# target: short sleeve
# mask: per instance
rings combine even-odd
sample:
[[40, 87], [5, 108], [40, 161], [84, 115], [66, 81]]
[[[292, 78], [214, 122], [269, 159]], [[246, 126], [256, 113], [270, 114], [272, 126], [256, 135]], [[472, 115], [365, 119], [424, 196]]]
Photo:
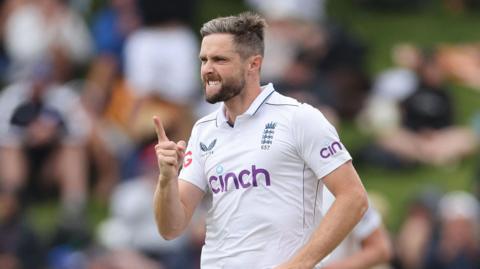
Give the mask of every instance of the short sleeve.
[[198, 187], [205, 192], [207, 192], [207, 184], [205, 178], [204, 167], [200, 158], [198, 150], [198, 143], [196, 143], [197, 139], [197, 131], [195, 127], [194, 127], [191, 134], [187, 147], [182, 168], [180, 172], [179, 178], [192, 184]]
[[311, 168], [319, 179], [324, 177], [343, 164], [351, 159], [350, 154], [340, 140], [337, 132], [320, 111], [307, 104], [302, 104], [293, 116], [292, 130], [298, 152], [309, 168]]

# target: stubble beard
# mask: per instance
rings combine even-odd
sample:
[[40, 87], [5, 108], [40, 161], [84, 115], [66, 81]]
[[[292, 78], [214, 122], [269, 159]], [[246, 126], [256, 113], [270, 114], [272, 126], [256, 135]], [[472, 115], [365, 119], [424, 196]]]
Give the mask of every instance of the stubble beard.
[[219, 102], [223, 102], [227, 101], [241, 93], [246, 84], [245, 79], [242, 78], [236, 81], [232, 81], [225, 80], [227, 81], [222, 82], [222, 86], [218, 92], [211, 96], [206, 96], [206, 101], [211, 104], [214, 104]]

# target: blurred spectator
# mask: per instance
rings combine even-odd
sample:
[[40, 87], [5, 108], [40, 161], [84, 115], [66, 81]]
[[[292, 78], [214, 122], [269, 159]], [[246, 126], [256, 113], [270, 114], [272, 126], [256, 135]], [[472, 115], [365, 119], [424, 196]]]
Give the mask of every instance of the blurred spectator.
[[[383, 226], [381, 217], [378, 211], [371, 205], [360, 221], [351, 232], [329, 255], [322, 268], [329, 269], [357, 269], [380, 268], [388, 268], [387, 266], [392, 254], [392, 246], [387, 232]], [[333, 203], [335, 198], [331, 192], [326, 188], [324, 188], [323, 196], [322, 212], [324, 216]]]
[[432, 245], [426, 257], [425, 269], [449, 269], [466, 268], [473, 269], [480, 268], [480, 257], [479, 218], [480, 208], [478, 202], [474, 196], [469, 193], [462, 191], [454, 191], [446, 194], [440, 201], [439, 206], [440, 227], [438, 239], [434, 240]]
[[90, 261], [88, 265], [85, 269], [130, 269], [134, 268], [149, 269], [169, 269], [168, 267], [164, 267], [156, 262], [131, 250], [124, 249], [122, 250], [117, 250], [109, 252], [94, 258]]
[[432, 1], [424, 0], [354, 0], [359, 4], [366, 7], [376, 9], [380, 9], [392, 11], [407, 10], [414, 10], [422, 7], [426, 5]]
[[123, 69], [124, 63], [124, 48], [127, 37], [140, 26], [140, 19], [137, 9], [136, 0], [110, 0], [105, 7], [95, 14], [92, 28], [96, 51], [85, 79], [79, 86], [82, 93], [82, 101], [89, 114], [92, 124], [92, 131], [89, 143], [89, 158], [95, 172], [97, 181], [95, 193], [100, 200], [106, 202], [115, 183], [120, 177], [120, 163], [131, 150], [132, 145], [128, 135], [127, 116], [117, 116], [128, 113], [128, 104], [132, 102], [129, 95], [125, 94]]
[[140, 27], [141, 20], [137, 8], [137, 0], [109, 0], [107, 5], [94, 16], [92, 31], [95, 45], [96, 55], [102, 57], [111, 57], [113, 61], [115, 61], [118, 67], [114, 70], [123, 70], [123, 62], [125, 42], [128, 36], [133, 32]]
[[47, 56], [51, 58], [59, 71], [57, 81], [65, 81], [71, 77], [73, 71], [71, 67], [75, 67], [86, 63], [90, 56], [92, 48], [90, 33], [83, 19], [68, 6], [64, 0], [37, 0], [35, 1], [23, 1], [14, 9], [10, 12], [5, 25], [5, 43], [7, 54], [11, 62], [10, 79], [14, 81], [25, 76], [36, 62]]
[[0, 268], [5, 269], [39, 268], [43, 268], [44, 262], [43, 258], [45, 251], [38, 237], [30, 226], [25, 220], [22, 204], [19, 198], [19, 193], [13, 190], [5, 188], [0, 188]]
[[407, 209], [407, 213], [398, 231], [395, 243], [395, 258], [393, 262], [394, 268], [399, 269], [419, 269], [424, 268], [425, 258], [427, 254], [430, 240], [436, 236], [437, 224], [437, 213], [438, 203], [441, 197], [441, 192], [434, 187], [428, 186], [413, 197]]
[[126, 59], [126, 77], [135, 101], [128, 126], [135, 140], [141, 140], [155, 136], [151, 127], [151, 115], [159, 115], [162, 119], [167, 132], [176, 140], [188, 137], [193, 122], [192, 115], [193, 100], [199, 96], [198, 83], [198, 59], [197, 38], [188, 24], [193, 12], [196, 1], [190, 0], [174, 1], [140, 0], [139, 4], [144, 26], [129, 36], [125, 49]]
[[453, 13], [458, 14], [463, 13], [467, 11], [476, 10], [480, 7], [480, 1], [476, 0], [444, 0], [443, 2], [446, 10]]
[[9, 15], [10, 12], [13, 7], [13, 3], [18, 1], [8, 0], [3, 0], [1, 1], [0, 2], [0, 83], [4, 83], [6, 79], [6, 74], [8, 70], [9, 60], [9, 58], [6, 51], [4, 41], [4, 32], [6, 19]]
[[439, 45], [437, 52], [439, 61], [439, 65], [443, 72], [451, 79], [459, 83], [476, 90], [480, 90], [480, 44], [476, 41], [471, 43], [457, 44], [452, 45], [446, 44]]
[[64, 218], [75, 223], [79, 222], [87, 198], [87, 168], [84, 148], [89, 131], [89, 121], [77, 95], [69, 88], [55, 83], [53, 79], [54, 69], [47, 61], [37, 64], [28, 80], [13, 83], [3, 90], [0, 96], [0, 185], [14, 191], [27, 190], [23, 197], [30, 202], [35, 198], [48, 197], [56, 188], [60, 190]]
[[266, 30], [265, 37], [266, 47], [265, 52], [266, 56], [262, 66], [262, 81], [273, 81], [285, 94], [294, 96], [300, 100], [308, 99], [310, 103], [318, 104], [320, 109], [325, 112], [329, 120], [336, 121], [337, 116], [343, 119], [348, 119], [356, 115], [362, 106], [369, 89], [369, 79], [363, 71], [365, 48], [361, 42], [336, 24], [327, 21], [322, 12], [316, 10], [324, 10], [324, 1], [306, 0], [299, 3], [295, 1], [258, 1], [252, 0], [247, 2], [267, 18], [269, 26]]
[[[378, 137], [375, 143], [364, 148], [360, 154], [360, 159], [381, 166], [398, 169], [408, 167], [417, 163], [435, 165], [442, 165], [458, 161], [474, 152], [480, 142], [472, 128], [460, 126], [454, 123], [454, 102], [442, 71], [439, 67], [436, 54], [428, 51], [418, 54], [419, 59], [413, 61], [413, 66], [417, 79], [412, 78], [408, 72], [404, 72], [403, 77], [411, 79], [402, 81], [401, 93], [393, 94], [393, 89], [385, 90], [376, 90], [377, 97], [383, 98], [377, 93], [382, 93], [394, 107], [396, 103], [399, 109], [398, 120], [393, 106], [392, 111], [384, 114], [385, 110], [375, 111], [379, 106], [370, 107], [368, 115], [374, 124], [368, 124], [368, 121], [361, 121], [362, 125], [380, 127], [377, 133]], [[388, 122], [388, 119], [381, 119], [389, 114], [399, 125], [385, 125], [381, 122]], [[392, 86], [394, 82], [387, 83], [383, 80], [383, 86]], [[395, 76], [390, 75], [388, 78], [395, 81]], [[401, 69], [394, 72], [399, 77]], [[381, 113], [383, 116], [375, 116], [375, 113]]]
[[308, 21], [317, 22], [325, 21], [326, 17], [326, 0], [298, 0], [294, 1], [290, 0], [246, 0], [245, 2], [253, 8], [259, 12], [263, 14], [268, 14], [270, 19], [283, 18], [288, 17], [297, 18]]
[[[197, 229], [204, 229], [200, 218], [192, 222], [192, 232], [172, 241], [167, 241], [160, 237], [156, 225], [152, 208], [153, 195], [158, 177], [158, 170], [153, 146], [149, 145], [143, 150], [139, 156], [140, 175], [135, 178], [128, 179], [121, 184], [117, 185], [111, 198], [111, 216], [99, 226], [98, 234], [100, 243], [106, 247], [113, 250], [124, 249], [130, 249], [137, 252], [141, 255], [154, 259], [170, 269], [195, 268], [199, 263], [200, 260], [196, 257], [200, 251], [203, 244], [203, 240], [199, 241], [194, 232]], [[195, 253], [195, 248], [198, 253]]]

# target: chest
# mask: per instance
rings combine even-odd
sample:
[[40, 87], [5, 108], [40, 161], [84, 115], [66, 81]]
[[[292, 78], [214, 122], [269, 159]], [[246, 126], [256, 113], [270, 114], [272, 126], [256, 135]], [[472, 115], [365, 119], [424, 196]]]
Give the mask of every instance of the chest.
[[279, 118], [275, 119], [259, 120], [236, 126], [230, 129], [223, 129], [203, 134], [199, 137], [198, 148], [204, 168], [205, 176], [213, 193], [218, 193], [261, 186], [268, 187], [272, 185], [274, 180], [278, 180], [297, 162], [299, 166], [304, 162], [300, 160], [296, 151], [294, 139], [287, 123]]

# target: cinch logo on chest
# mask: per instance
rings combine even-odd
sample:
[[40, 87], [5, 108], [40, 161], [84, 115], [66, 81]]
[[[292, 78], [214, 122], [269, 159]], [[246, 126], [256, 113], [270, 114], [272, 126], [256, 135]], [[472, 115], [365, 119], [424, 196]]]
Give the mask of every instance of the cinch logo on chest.
[[250, 170], [241, 170], [238, 174], [231, 172], [222, 175], [216, 176], [210, 176], [209, 181], [210, 186], [213, 193], [216, 194], [222, 192], [227, 192], [229, 187], [233, 187], [238, 190], [239, 189], [244, 189], [252, 187], [258, 187], [258, 179], [260, 179], [260, 175], [262, 175], [266, 186], [270, 186], [270, 174], [266, 169], [258, 168], [254, 165], [252, 165]]

